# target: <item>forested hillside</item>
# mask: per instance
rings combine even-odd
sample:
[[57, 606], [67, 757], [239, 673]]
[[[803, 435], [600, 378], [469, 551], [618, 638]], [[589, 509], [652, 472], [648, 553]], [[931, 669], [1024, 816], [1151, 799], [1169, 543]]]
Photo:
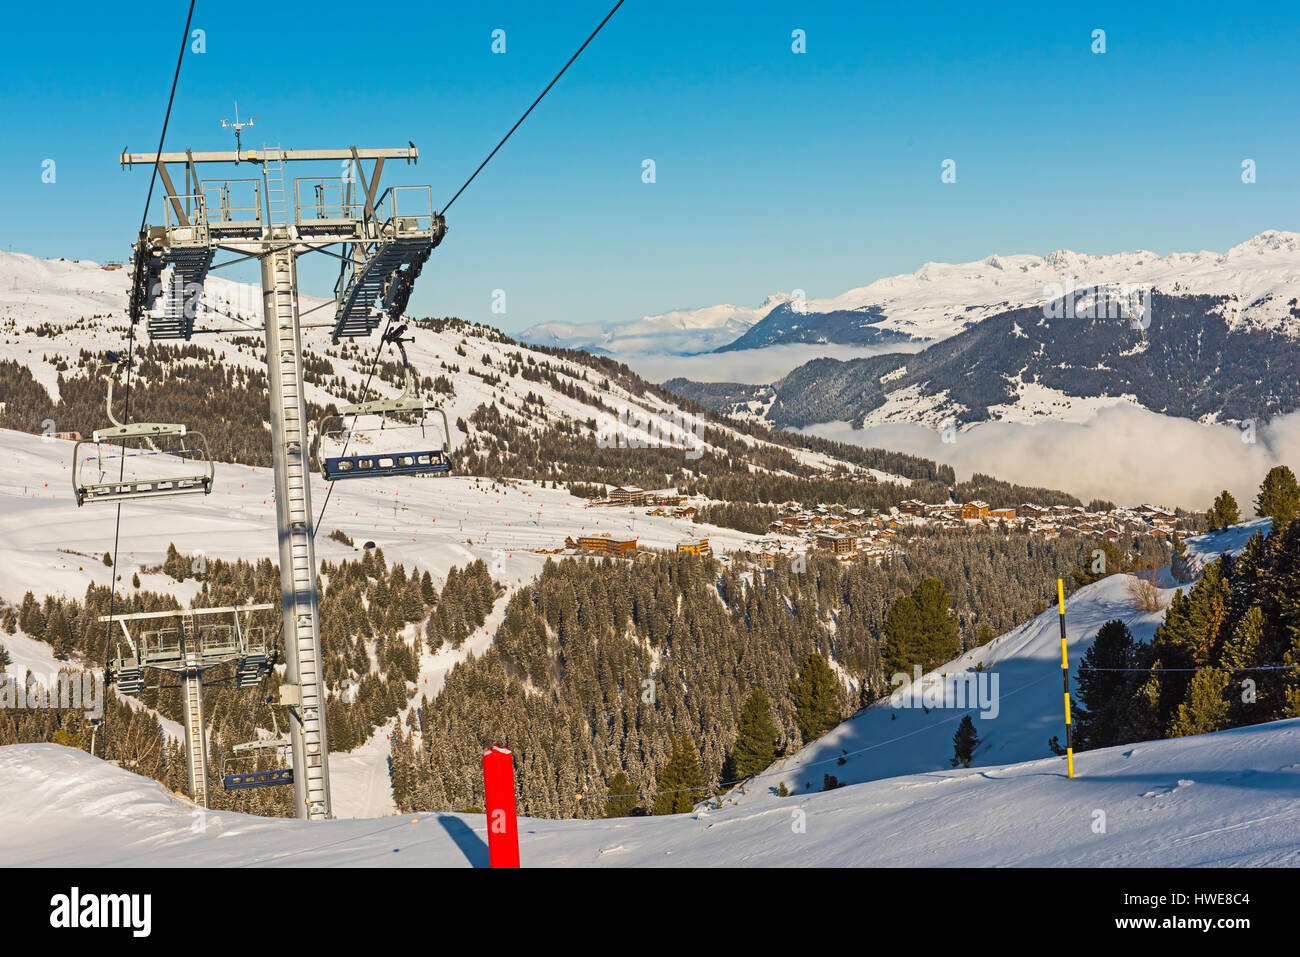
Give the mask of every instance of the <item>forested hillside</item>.
[[[881, 566], [847, 566], [813, 554], [801, 574], [781, 560], [774, 570], [670, 554], [636, 562], [549, 561], [540, 579], [514, 592], [490, 651], [454, 667], [439, 694], [427, 701], [416, 681], [420, 660], [478, 629], [500, 594], [483, 562], [453, 570], [439, 589], [427, 573], [386, 562], [381, 550], [365, 551], [359, 560], [322, 564], [322, 627], [331, 751], [353, 750], [392, 718], [406, 713], [406, 723], [393, 738], [393, 787], [399, 806], [431, 808], [472, 805], [481, 800], [479, 760], [484, 746], [505, 743], [517, 749], [522, 808], [533, 815], [603, 814], [606, 791], [621, 771], [635, 793], [634, 807], [650, 808], [672, 753], [686, 741], [696, 753], [703, 785], [719, 782], [736, 742], [741, 706], [754, 690], [766, 693], [783, 750], [804, 742], [793, 684], [813, 656], [834, 666], [836, 691], [819, 705], [839, 719], [886, 692], [889, 610], [927, 578], [941, 582], [958, 647], [973, 647], [1041, 610], [1051, 598], [1042, 585], [1081, 566], [1092, 547], [1087, 539], [1049, 541], [1019, 533], [935, 532], [916, 536]], [[46, 642], [71, 667], [102, 665], [108, 656], [106, 628], [95, 619], [108, 611], [108, 590], [91, 587], [82, 600], [31, 596], [0, 612], [0, 642], [17, 631]], [[279, 789], [250, 796], [223, 792], [216, 777], [231, 745], [272, 726], [263, 698], [275, 695], [280, 679], [273, 673], [259, 689], [235, 690], [218, 668], [207, 694], [213, 806], [287, 815], [291, 805]], [[156, 718], [142, 708], [113, 703], [97, 734], [97, 753], [181, 789], [185, 762], [177, 744], [164, 745]], [[160, 570], [178, 581], [199, 580], [195, 606], [274, 600], [280, 586], [276, 564], [206, 560], [171, 549]], [[88, 750], [91, 728], [80, 711], [0, 712], [0, 743], [56, 740]], [[173, 721], [181, 720], [179, 691], [171, 680], [141, 693], [140, 704]], [[178, 608], [173, 597], [122, 586], [117, 612]], [[266, 611], [255, 623], [277, 633], [279, 616]], [[1135, 564], [1159, 562], [1161, 554], [1132, 554]]]

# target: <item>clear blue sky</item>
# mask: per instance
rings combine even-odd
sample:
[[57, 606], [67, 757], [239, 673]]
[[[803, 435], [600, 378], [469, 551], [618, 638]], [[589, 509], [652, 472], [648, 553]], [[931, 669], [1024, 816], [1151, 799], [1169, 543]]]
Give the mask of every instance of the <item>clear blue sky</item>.
[[[624, 321], [645, 314], [728, 301], [751, 306], [778, 288], [825, 296], [934, 260], [961, 261], [1012, 252], [1222, 249], [1267, 228], [1300, 229], [1300, 17], [1294, 4], [1159, 4], [988, 4], [979, 12], [953, 4], [723, 3], [629, 0], [449, 213], [449, 234], [420, 277], [411, 311], [486, 320], [513, 332], [540, 321]], [[418, 144], [420, 166], [393, 168], [387, 182], [433, 183], [436, 203], [444, 203], [608, 10], [610, 2], [423, 4], [199, 2], [194, 26], [206, 30], [206, 54], [186, 54], [167, 148], [230, 148], [233, 140], [218, 124], [234, 110], [258, 115], [248, 142], [307, 146]], [[0, 162], [0, 247], [47, 257], [124, 259], [139, 220], [149, 173], [117, 167], [120, 150], [151, 151], [156, 143], [186, 4], [10, 4], [0, 42], [0, 110], [5, 125]], [[1242, 185], [1239, 167], [1247, 156], [1258, 163], [1258, 183]], [[508, 314], [490, 314], [490, 296], [506, 289]], [[940, 164], [957, 160], [957, 183], [940, 183]], [[807, 53], [791, 53], [791, 30], [806, 30]], [[1095, 28], [1106, 30], [1107, 53], [1089, 51]], [[657, 162], [657, 183], [640, 181], [644, 158]], [[489, 50], [495, 28], [506, 30], [507, 53]], [[57, 182], [41, 184], [41, 163], [57, 162]]]

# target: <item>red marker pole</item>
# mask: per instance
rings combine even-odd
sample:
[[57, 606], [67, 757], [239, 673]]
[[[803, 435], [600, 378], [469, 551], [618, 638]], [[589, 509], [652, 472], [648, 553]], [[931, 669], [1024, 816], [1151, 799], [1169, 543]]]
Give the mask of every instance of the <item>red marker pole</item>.
[[494, 747], [483, 754], [483, 766], [488, 827], [489, 863], [491, 868], [518, 868], [520, 864], [512, 752], [506, 748]]

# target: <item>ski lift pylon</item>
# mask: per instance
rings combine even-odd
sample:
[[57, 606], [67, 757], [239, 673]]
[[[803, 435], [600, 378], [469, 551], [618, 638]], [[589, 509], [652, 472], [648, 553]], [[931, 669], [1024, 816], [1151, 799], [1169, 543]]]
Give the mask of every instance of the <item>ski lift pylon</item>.
[[[405, 385], [402, 393], [397, 399], [381, 399], [343, 406], [338, 413], [321, 419], [318, 430], [322, 441], [329, 435], [336, 434], [347, 438], [359, 432], [372, 431], [357, 428], [357, 420], [364, 416], [376, 415], [386, 418], [393, 413], [419, 413], [421, 434], [425, 432], [425, 417], [432, 412], [441, 417], [443, 442], [439, 447], [421, 447], [387, 451], [370, 451], [338, 456], [322, 456], [322, 473], [327, 481], [355, 478], [413, 475], [445, 475], [451, 472], [451, 463], [447, 454], [450, 443], [450, 427], [445, 411], [416, 394], [414, 377], [404, 343], [413, 340], [401, 338], [407, 326], [403, 324], [384, 336], [383, 342], [394, 344], [400, 352], [405, 376]], [[344, 420], [349, 417], [353, 420], [350, 428], [343, 428]], [[339, 429], [331, 431], [328, 424], [339, 421]]]
[[[72, 476], [77, 506], [90, 502], [107, 502], [198, 493], [209, 494], [216, 474], [203, 434], [189, 430], [185, 424], [161, 423], [122, 423], [114, 415], [112, 406], [115, 378], [125, 362], [110, 353], [106, 405], [107, 415], [113, 426], [93, 431], [91, 440], [78, 440], [74, 448]], [[143, 459], [156, 455], [177, 457], [201, 465], [201, 470], [187, 474], [142, 476], [128, 474], [124, 460], [118, 465], [116, 481], [111, 476], [117, 458], [136, 457]], [[171, 451], [160, 450], [154, 440], [168, 438], [184, 439], [183, 448]], [[82, 447], [95, 446], [95, 452], [82, 458]], [[87, 471], [98, 471], [98, 481], [88, 481]], [[115, 454], [105, 454], [105, 445], [118, 448]], [[143, 446], [131, 444], [143, 442]]]

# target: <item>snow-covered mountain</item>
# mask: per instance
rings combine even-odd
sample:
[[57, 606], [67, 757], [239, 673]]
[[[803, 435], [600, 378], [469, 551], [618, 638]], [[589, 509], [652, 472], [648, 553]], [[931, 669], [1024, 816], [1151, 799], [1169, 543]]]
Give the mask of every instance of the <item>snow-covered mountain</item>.
[[[725, 348], [754, 348], [792, 342], [864, 344], [886, 341], [942, 341], [990, 316], [1051, 301], [1070, 288], [1114, 284], [1143, 287], [1173, 295], [1208, 295], [1229, 297], [1222, 310], [1230, 329], [1243, 325], [1295, 335], [1300, 327], [1293, 311], [1300, 289], [1300, 233], [1268, 230], [1223, 252], [1180, 252], [1162, 256], [1144, 249], [1100, 256], [1060, 249], [1045, 255], [993, 255], [968, 264], [926, 263], [914, 272], [883, 278], [832, 297], [802, 300], [785, 293], [772, 294], [754, 309], [725, 305], [678, 311], [609, 326], [549, 324], [525, 331], [524, 339], [576, 348], [597, 348], [618, 355], [654, 351], [689, 353]], [[731, 340], [720, 341], [738, 328]]]
[[676, 310], [656, 316], [646, 316], [631, 322], [606, 326], [598, 323], [574, 324], [555, 322], [536, 325], [524, 331], [519, 338], [525, 342], [562, 348], [573, 348], [623, 357], [639, 355], [690, 355], [714, 351], [735, 341], [775, 308], [790, 300], [790, 296], [778, 292], [753, 309], [726, 304], [691, 310]]

